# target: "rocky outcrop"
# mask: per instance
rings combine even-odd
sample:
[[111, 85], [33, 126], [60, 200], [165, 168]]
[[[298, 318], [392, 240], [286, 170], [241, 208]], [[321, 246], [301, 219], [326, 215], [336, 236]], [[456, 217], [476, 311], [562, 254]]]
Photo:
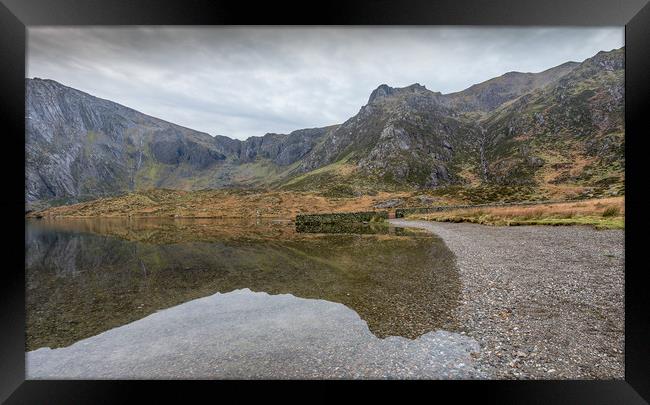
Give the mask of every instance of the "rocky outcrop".
[[243, 141], [237, 141], [239, 143], [237, 159], [241, 162], [250, 162], [259, 158], [268, 159], [281, 166], [288, 166], [299, 160], [312, 150], [319, 140], [329, 131], [335, 127], [303, 129], [291, 132], [290, 134], [284, 134], [268, 133], [261, 137], [251, 137]]

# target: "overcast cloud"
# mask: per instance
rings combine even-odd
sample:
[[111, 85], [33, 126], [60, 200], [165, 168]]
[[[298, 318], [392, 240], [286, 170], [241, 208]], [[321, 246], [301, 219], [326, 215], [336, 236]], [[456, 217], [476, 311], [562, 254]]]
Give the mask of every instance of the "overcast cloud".
[[581, 61], [602, 50], [610, 50], [623, 46], [624, 31], [622, 27], [604, 28], [491, 28], [452, 27], [370, 28], [134, 27], [39, 27], [28, 29], [28, 77], [49, 78], [99, 97], [111, 100], [143, 112], [196, 130], [243, 139], [268, 132], [287, 133], [296, 129], [340, 123], [358, 112], [374, 88], [383, 83], [397, 88], [418, 82], [433, 91], [454, 92], [510, 71], [538, 72], [568, 61]]

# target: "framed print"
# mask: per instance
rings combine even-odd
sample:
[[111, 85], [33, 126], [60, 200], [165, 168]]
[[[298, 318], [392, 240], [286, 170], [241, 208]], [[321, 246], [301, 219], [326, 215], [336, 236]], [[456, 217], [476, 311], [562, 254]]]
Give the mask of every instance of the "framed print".
[[650, 397], [648, 363], [648, 302], [642, 268], [645, 106], [648, 96], [650, 7], [643, 2], [424, 2], [361, 1], [320, 4], [316, 13], [277, 2], [253, 7], [227, 2], [2, 1], [2, 64], [7, 240], [3, 302], [2, 399], [10, 403], [123, 402], [137, 389], [153, 390], [167, 399], [187, 400], [186, 391], [240, 390], [283, 379], [311, 388], [372, 386], [376, 395], [400, 386], [442, 390], [465, 400], [474, 395], [501, 403], [645, 403]]

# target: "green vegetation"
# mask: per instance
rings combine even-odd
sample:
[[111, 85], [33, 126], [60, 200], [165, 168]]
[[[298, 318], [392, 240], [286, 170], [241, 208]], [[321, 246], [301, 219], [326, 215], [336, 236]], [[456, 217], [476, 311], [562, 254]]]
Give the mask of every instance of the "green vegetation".
[[624, 219], [620, 218], [607, 220], [597, 217], [587, 217], [579, 217], [567, 219], [561, 218], [550, 218], [531, 220], [514, 220], [507, 223], [506, 225], [512, 226], [519, 225], [548, 225], [552, 226], [569, 225], [589, 225], [594, 227], [597, 229], [624, 229]]
[[619, 208], [617, 207], [609, 207], [603, 212], [602, 216], [605, 217], [614, 217], [619, 216], [620, 212]]
[[542, 200], [546, 198], [534, 187], [525, 185], [519, 186], [493, 185], [488, 185], [473, 186], [454, 185], [436, 188], [431, 193], [431, 195], [450, 199], [463, 201], [472, 204], [480, 204], [498, 202], [516, 202]]
[[308, 192], [315, 192], [322, 196], [340, 198], [347, 198], [362, 195], [372, 195], [382, 191], [391, 192], [409, 190], [408, 186], [404, 184], [399, 184], [386, 177], [382, 178], [370, 173], [363, 173], [355, 166], [337, 162], [335, 163], [299, 176], [280, 186], [280, 190], [286, 190]]
[[337, 184], [327, 189], [320, 194], [326, 197], [342, 198], [349, 197], [355, 197], [355, 191], [351, 185], [347, 184]]
[[349, 170], [345, 170], [345, 167], [354, 154], [350, 153], [343, 158], [333, 163], [294, 177], [283, 184], [281, 188], [291, 190], [306, 190], [311, 189], [314, 187], [322, 188], [332, 180], [345, 174]]

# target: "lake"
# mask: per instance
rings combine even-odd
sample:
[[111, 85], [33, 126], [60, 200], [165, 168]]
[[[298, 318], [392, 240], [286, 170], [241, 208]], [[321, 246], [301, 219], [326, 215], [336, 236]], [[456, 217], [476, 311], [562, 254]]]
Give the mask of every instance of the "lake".
[[[323, 347], [339, 348], [351, 339], [366, 350], [359, 359], [367, 359], [368, 347], [376, 347], [377, 357], [387, 358], [392, 349], [403, 358], [407, 346], [441, 341], [435, 331], [453, 332], [459, 329], [452, 312], [458, 304], [461, 288], [454, 256], [439, 238], [429, 233], [383, 225], [363, 226], [358, 229], [313, 229], [309, 233], [297, 232], [292, 222], [280, 220], [161, 219], [56, 219], [52, 220], [27, 220], [26, 225], [26, 326], [27, 350], [40, 354], [74, 352], [77, 359], [87, 356], [91, 346], [99, 353], [127, 346], [164, 325], [155, 336], [173, 333], [182, 323], [183, 342], [195, 342], [192, 350], [216, 345], [211, 354], [228, 349], [227, 362], [222, 355], [219, 365], [232, 364], [216, 376], [279, 376], [280, 370], [269, 370], [267, 374], [243, 373], [246, 363], [250, 370], [264, 370], [263, 364], [246, 357], [280, 336], [290, 334], [292, 339], [276, 343], [285, 353], [268, 356], [284, 358], [295, 347], [320, 347], [316, 358], [327, 359]], [[50, 378], [74, 369], [69, 360], [54, 362], [49, 354]], [[157, 356], [156, 367], [132, 376], [179, 376], [162, 366]], [[71, 377], [103, 377], [125, 372], [126, 368], [102, 374], [84, 367]], [[309, 370], [295, 367], [295, 359], [281, 370], [294, 370], [288, 375], [301, 376]], [[387, 342], [402, 342], [399, 350], [386, 347]], [[235, 329], [249, 332], [236, 338], [232, 335]], [[84, 345], [81, 355], [75, 341]], [[430, 358], [421, 358], [421, 365], [430, 362]]]

